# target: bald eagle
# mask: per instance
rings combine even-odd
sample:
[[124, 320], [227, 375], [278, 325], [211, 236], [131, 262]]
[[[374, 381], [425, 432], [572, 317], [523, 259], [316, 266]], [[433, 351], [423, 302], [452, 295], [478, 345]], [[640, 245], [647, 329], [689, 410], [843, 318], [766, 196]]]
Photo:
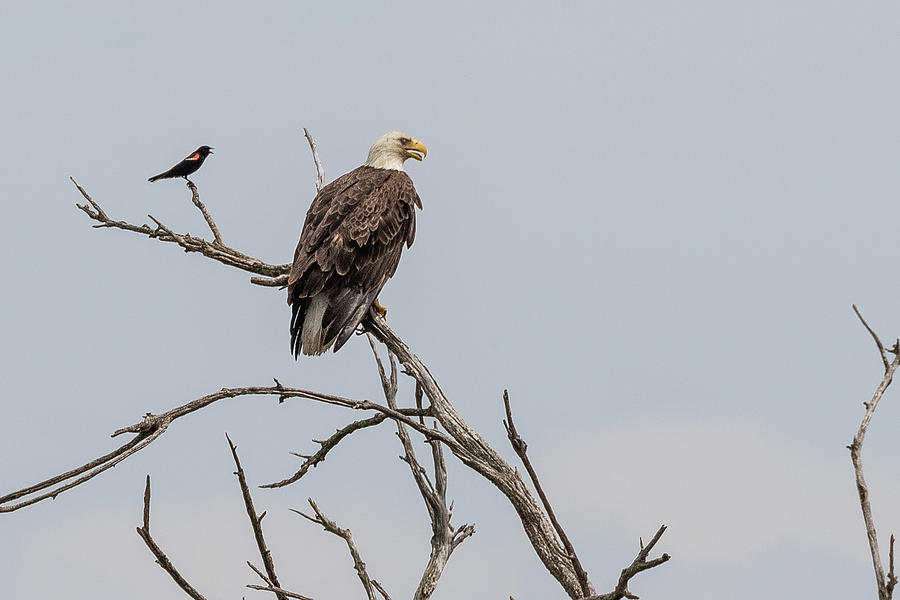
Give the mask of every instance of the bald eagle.
[[410, 248], [415, 238], [415, 208], [423, 207], [411, 179], [402, 168], [408, 157], [421, 161], [428, 151], [424, 144], [399, 131], [392, 131], [379, 138], [371, 147], [365, 164], [345, 174], [321, 189], [309, 208], [295, 253], [288, 284], [288, 304], [292, 306], [291, 333], [292, 354], [320, 355], [333, 345], [335, 352], [345, 344], [372, 304], [377, 302], [377, 295], [396, 270], [404, 244]]

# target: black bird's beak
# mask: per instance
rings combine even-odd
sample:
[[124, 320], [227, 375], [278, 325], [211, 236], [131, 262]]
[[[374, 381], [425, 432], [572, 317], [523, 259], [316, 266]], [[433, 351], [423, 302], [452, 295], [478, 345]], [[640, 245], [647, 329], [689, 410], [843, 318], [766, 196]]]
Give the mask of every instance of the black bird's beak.
[[209, 153], [212, 154], [213, 152], [213, 150], [212, 152], [213, 148], [210, 148]]

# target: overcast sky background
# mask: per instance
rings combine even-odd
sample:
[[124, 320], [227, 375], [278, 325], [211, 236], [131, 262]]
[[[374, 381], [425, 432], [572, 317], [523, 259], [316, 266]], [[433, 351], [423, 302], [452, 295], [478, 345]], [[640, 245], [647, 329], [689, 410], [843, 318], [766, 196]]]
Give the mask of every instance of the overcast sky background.
[[[397, 128], [428, 144], [428, 159], [407, 166], [424, 202], [415, 244], [382, 295], [392, 326], [428, 364], [461, 413], [514, 464], [501, 424], [501, 392], [507, 386], [532, 457], [598, 591], [611, 590], [620, 570], [662, 522], [670, 527], [659, 547], [673, 561], [634, 580], [631, 590], [648, 600], [875, 597], [871, 563], [846, 449], [882, 369], [873, 344], [849, 308], [854, 301], [886, 340], [900, 335], [898, 163], [900, 159], [900, 7], [894, 2], [785, 1], [707, 2], [430, 2], [154, 3], [142, 9], [116, 2], [0, 5], [0, 157], [5, 291], [0, 302], [0, 493], [73, 467], [114, 447], [108, 435], [118, 428], [225, 386], [285, 384], [359, 398], [381, 397], [368, 345], [356, 337], [339, 354], [295, 363], [288, 351], [289, 311], [282, 292], [251, 286], [246, 274], [127, 232], [91, 229], [68, 177], [75, 176], [112, 217], [143, 224], [149, 212], [177, 231], [207, 234], [182, 181], [146, 182], [203, 143], [216, 148], [195, 179], [228, 244], [272, 263], [289, 262], [314, 188], [314, 168], [300, 128], [314, 133], [330, 180], [362, 163], [372, 140]], [[236, 440], [251, 483], [268, 483], [295, 471], [299, 453], [358, 415], [298, 401], [244, 398], [223, 402], [177, 422], [154, 445], [81, 488], [0, 519], [0, 598], [143, 599], [183, 597], [133, 532], [140, 520], [143, 477], [152, 473], [154, 535], [189, 580], [209, 598], [267, 597], [241, 587], [256, 580], [243, 561], [257, 559], [223, 433]], [[313, 496], [328, 515], [352, 530], [372, 574], [397, 598], [410, 597], [427, 558], [431, 529], [389, 425], [351, 438], [297, 485], [254, 493], [284, 586], [320, 599], [364, 597], [343, 543], [287, 511]], [[492, 487], [451, 459], [450, 488], [457, 523], [476, 522], [477, 534], [456, 550], [434, 598], [565, 598], [535, 557], [510, 506]], [[882, 546], [900, 527], [898, 465], [900, 400], [893, 389], [880, 406], [864, 450]]]

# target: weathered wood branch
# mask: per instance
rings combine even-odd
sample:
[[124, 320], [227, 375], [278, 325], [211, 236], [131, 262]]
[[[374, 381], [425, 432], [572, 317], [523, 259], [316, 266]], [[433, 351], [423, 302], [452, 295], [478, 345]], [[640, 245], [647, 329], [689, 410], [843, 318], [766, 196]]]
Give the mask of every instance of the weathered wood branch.
[[236, 388], [227, 388], [191, 401], [158, 415], [147, 413], [140, 422], [117, 430], [111, 435], [135, 434], [134, 438], [111, 452], [68, 471], [22, 489], [0, 496], [0, 513], [11, 512], [50, 498], [84, 483], [143, 449], [160, 437], [173, 421], [197, 411], [223, 399], [247, 396], [277, 396], [280, 402], [290, 398], [300, 398], [355, 410], [374, 411], [396, 420], [402, 420], [425, 435], [452, 444], [456, 443], [441, 432], [435, 432], [420, 424], [413, 417], [423, 414], [421, 409], [395, 409], [365, 400], [357, 400], [300, 389], [282, 386], [276, 379], [276, 386], [259, 386]]
[[558, 520], [540, 482], [536, 472], [527, 455], [527, 444], [519, 434], [514, 423], [509, 400], [508, 390], [504, 390], [503, 395], [504, 405], [507, 418], [504, 423], [508, 438], [514, 450], [519, 457], [526, 469], [538, 495], [551, 522], [568, 554], [584, 595], [588, 596], [592, 593], [587, 575], [568, 536]]
[[[486, 478], [505, 495], [518, 515], [531, 545], [549, 572], [562, 586], [571, 598], [581, 598], [585, 596], [581, 584], [566, 550], [558, 541], [553, 526], [517, 472], [472, 428], [467, 424], [443, 392], [427, 367], [392, 330], [378, 312], [373, 309], [368, 312], [363, 325], [394, 354], [412, 378], [419, 384], [431, 403], [432, 415], [465, 452], [460, 454], [450, 447], [462, 462]], [[588, 581], [590, 593], [594, 593], [593, 588]]]
[[[867, 484], [864, 476], [862, 458], [862, 448], [867, 431], [879, 402], [892, 382], [895, 373], [900, 364], [900, 340], [897, 340], [889, 350], [885, 348], [879, 337], [862, 316], [854, 304], [853, 310], [876, 344], [883, 366], [883, 376], [870, 401], [864, 403], [866, 410], [861, 423], [851, 443], [847, 447], [850, 451], [861, 508], [863, 516], [873, 564], [878, 592], [879, 600], [891, 600], [894, 588], [899, 580], [895, 577], [893, 556], [894, 536], [891, 535], [889, 570], [886, 576], [880, 552]], [[888, 360], [888, 352], [894, 355], [892, 360]]]
[[195, 589], [178, 571], [162, 550], [153, 539], [150, 533], [150, 499], [151, 495], [150, 480], [150, 476], [147, 475], [144, 496], [143, 521], [142, 526], [137, 528], [136, 531], [156, 559], [157, 564], [166, 571], [177, 585], [187, 594], [196, 600], [206, 600], [206, 598]]
[[[451, 555], [455, 548], [475, 532], [474, 525], [465, 524], [457, 529], [451, 524], [452, 508], [447, 503], [447, 472], [441, 445], [437, 440], [430, 439], [434, 480], [434, 484], [428, 479], [424, 467], [418, 462], [411, 438], [405, 424], [397, 421], [397, 434], [404, 450], [402, 458], [407, 464], [426, 506], [432, 527], [431, 550], [428, 561], [414, 596], [414, 600], [428, 600], [432, 595]], [[375, 359], [385, 398], [389, 407], [397, 409], [398, 370], [395, 356], [389, 353], [390, 367], [390, 375], [386, 373], [372, 335], [368, 333], [367, 337]], [[421, 398], [417, 396], [417, 402], [421, 403]]]
[[365, 563], [362, 559], [354, 540], [350, 530], [341, 528], [332, 520], [325, 516], [314, 501], [309, 497], [308, 502], [313, 509], [315, 516], [313, 517], [295, 509], [291, 509], [292, 511], [314, 523], [321, 525], [326, 531], [344, 539], [348, 547], [355, 569], [369, 600], [376, 600], [375, 593], [376, 590], [372, 579], [369, 577]]
[[[226, 432], [226, 438], [237, 470], [235, 474], [238, 478], [242, 496], [257, 546], [266, 574], [265, 581], [271, 586], [275, 588], [281, 587], [275, 568], [271, 552], [266, 544], [261, 523], [266, 513], [257, 514], [247, 482], [246, 477], [238, 456], [236, 447]], [[276, 591], [277, 600], [287, 600], [288, 596]]]

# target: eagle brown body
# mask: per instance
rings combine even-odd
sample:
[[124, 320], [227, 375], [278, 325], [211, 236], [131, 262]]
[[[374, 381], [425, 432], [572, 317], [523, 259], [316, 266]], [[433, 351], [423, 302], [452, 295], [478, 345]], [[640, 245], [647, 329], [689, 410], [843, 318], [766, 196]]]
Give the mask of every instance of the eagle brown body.
[[[421, 202], [410, 178], [401, 168], [380, 168], [369, 164], [382, 164], [371, 158], [377, 146], [373, 146], [368, 163], [344, 175], [322, 188], [309, 208], [295, 253], [288, 285], [288, 304], [292, 305], [291, 334], [291, 350], [295, 357], [301, 354], [321, 354], [333, 345], [335, 352], [348, 340], [387, 281], [397, 269], [403, 247], [412, 245], [416, 233], [415, 208], [421, 208]], [[419, 144], [424, 155], [425, 146], [393, 131], [409, 144]]]

